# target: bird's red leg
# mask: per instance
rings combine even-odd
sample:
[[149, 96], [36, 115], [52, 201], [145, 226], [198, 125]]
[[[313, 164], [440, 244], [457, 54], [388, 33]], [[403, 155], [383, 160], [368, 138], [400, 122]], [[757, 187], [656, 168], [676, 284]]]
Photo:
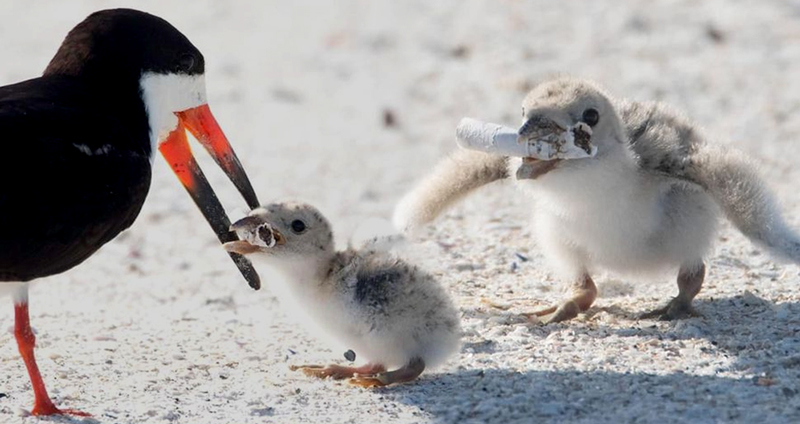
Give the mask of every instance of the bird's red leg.
[[17, 341], [20, 354], [27, 368], [35, 396], [34, 405], [31, 414], [37, 416], [60, 414], [68, 414], [78, 416], [90, 416], [90, 414], [75, 410], [67, 409], [62, 410], [57, 408], [48, 396], [46, 389], [34, 357], [35, 337], [30, 326], [27, 300], [21, 303], [15, 302], [15, 337]]

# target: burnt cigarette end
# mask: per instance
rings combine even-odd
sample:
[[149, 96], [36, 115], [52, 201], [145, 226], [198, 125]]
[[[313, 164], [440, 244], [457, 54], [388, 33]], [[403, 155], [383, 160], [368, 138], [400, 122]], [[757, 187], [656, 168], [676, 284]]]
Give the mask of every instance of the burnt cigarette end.
[[585, 151], [587, 154], [591, 155], [592, 150], [591, 147], [591, 133], [583, 130], [580, 126], [577, 126], [572, 129], [574, 138], [574, 144], [578, 147]]

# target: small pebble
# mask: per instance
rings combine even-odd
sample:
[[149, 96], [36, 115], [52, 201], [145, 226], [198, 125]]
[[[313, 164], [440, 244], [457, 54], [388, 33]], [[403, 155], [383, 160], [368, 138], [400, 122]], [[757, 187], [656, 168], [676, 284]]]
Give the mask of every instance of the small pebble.
[[462, 45], [461, 45], [453, 47], [450, 51], [450, 55], [455, 58], [462, 59], [468, 57], [470, 53], [470, 50], [468, 46]]
[[383, 123], [386, 128], [392, 128], [397, 126], [397, 120], [393, 111], [393, 110], [386, 108], [383, 112]]
[[344, 353], [344, 357], [347, 361], [351, 362], [355, 361], [356, 357], [356, 355], [354, 351], [352, 350], [348, 350]]
[[450, 266], [452, 267], [449, 268], [456, 270], [454, 271], [473, 271], [477, 269], [478, 269], [482, 268], [474, 264], [467, 262], [460, 262]]
[[724, 43], [726, 41], [726, 37], [724, 33], [718, 28], [712, 25], [708, 25], [706, 28], [706, 35], [709, 39], [718, 44]]

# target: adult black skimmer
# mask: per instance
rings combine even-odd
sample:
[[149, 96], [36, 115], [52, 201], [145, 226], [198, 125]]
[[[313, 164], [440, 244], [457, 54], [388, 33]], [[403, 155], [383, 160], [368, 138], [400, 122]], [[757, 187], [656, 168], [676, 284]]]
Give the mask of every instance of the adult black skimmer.
[[[239, 161], [207, 105], [204, 78], [204, 57], [181, 32], [161, 18], [135, 10], [118, 9], [95, 12], [71, 30], [41, 77], [0, 88], [0, 283], [18, 283], [13, 296], [15, 307], [15, 336], [36, 396], [32, 415], [69, 414], [83, 415], [80, 411], [58, 409], [48, 396], [34, 358], [35, 338], [29, 326], [27, 281], [66, 271], [83, 261], [134, 222], [148, 193], [155, 150], [159, 150], [203, 213], [222, 243], [237, 240], [224, 210], [193, 157], [186, 136], [187, 128], [214, 158], [253, 209], [260, 204]], [[259, 278], [248, 260], [233, 253], [232, 257], [252, 288], [259, 289]]]

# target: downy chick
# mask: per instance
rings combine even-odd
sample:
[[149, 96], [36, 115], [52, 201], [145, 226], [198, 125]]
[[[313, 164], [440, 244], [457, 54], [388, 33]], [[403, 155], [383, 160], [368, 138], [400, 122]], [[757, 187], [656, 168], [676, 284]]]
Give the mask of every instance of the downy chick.
[[226, 250], [250, 256], [255, 262], [270, 266], [285, 277], [287, 292], [319, 328], [346, 344], [369, 363], [360, 367], [349, 367], [337, 365], [292, 367], [314, 377], [351, 378], [350, 382], [364, 387], [385, 385], [413, 380], [427, 367], [437, 366], [458, 349], [460, 332], [458, 312], [443, 289], [432, 276], [384, 251], [370, 247], [335, 252], [333, 235], [329, 223], [313, 206], [295, 202], [270, 204], [253, 210], [250, 214], [232, 225], [231, 230], [236, 231], [242, 240], [225, 244]]
[[649, 274], [677, 269], [678, 295], [665, 306], [642, 316], [672, 319], [696, 315], [691, 303], [701, 288], [705, 274], [704, 258], [708, 253], [717, 230], [720, 211], [746, 236], [780, 258], [800, 263], [800, 239], [784, 222], [773, 198], [752, 164], [739, 151], [712, 143], [694, 123], [662, 104], [654, 102], [643, 103], [614, 99], [592, 82], [561, 76], [539, 84], [525, 98], [522, 105], [523, 124], [519, 131], [520, 138], [538, 137], [546, 129], [537, 127], [537, 122], [554, 123], [563, 128], [583, 122], [592, 128], [591, 142], [599, 150], [594, 158], [544, 161], [496, 156], [470, 151], [459, 151], [439, 164], [437, 168], [400, 202], [395, 212], [395, 225], [404, 230], [410, 230], [432, 221], [448, 207], [473, 190], [494, 181], [512, 177], [533, 202], [534, 232], [545, 256], [571, 284], [572, 296], [562, 304], [534, 313], [549, 322], [568, 320], [592, 306], [598, 292], [590, 275], [600, 269], [625, 274]]

